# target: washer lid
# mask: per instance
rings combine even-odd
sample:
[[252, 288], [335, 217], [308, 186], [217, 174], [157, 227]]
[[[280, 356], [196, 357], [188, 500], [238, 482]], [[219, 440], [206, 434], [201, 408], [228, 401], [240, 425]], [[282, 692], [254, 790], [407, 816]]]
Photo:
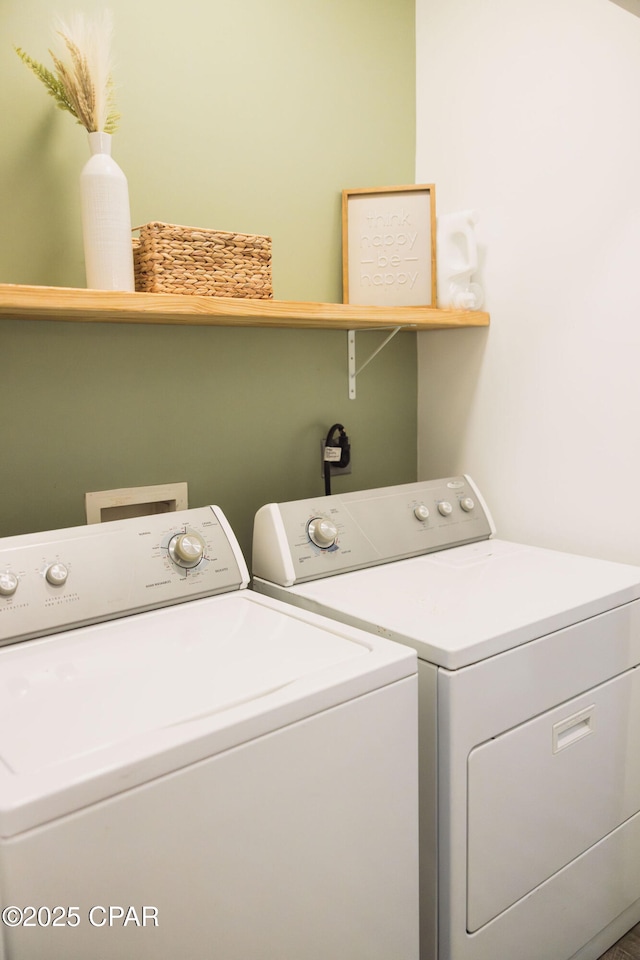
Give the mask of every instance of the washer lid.
[[10, 816], [21, 808], [52, 794], [68, 794], [66, 799], [46, 808], [42, 816], [63, 812], [260, 735], [416, 672], [416, 654], [368, 635], [245, 591], [146, 613], [0, 649], [0, 836], [24, 827], [33, 819]]
[[272, 596], [287, 596], [292, 601], [384, 636], [414, 646], [420, 658], [450, 669], [458, 669], [640, 597], [640, 568], [497, 540], [485, 541], [285, 588], [265, 587]]

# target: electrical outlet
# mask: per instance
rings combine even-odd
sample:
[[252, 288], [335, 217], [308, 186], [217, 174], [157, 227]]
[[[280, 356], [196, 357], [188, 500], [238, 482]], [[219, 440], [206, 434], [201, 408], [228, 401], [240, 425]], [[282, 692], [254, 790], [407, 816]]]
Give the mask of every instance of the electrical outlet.
[[[345, 467], [338, 467], [335, 463], [330, 463], [330, 476], [334, 477], [337, 476], [343, 476], [351, 473], [352, 461], [352, 450], [349, 464]], [[321, 477], [324, 477], [324, 471], [325, 461], [324, 456], [326, 443], [324, 439], [320, 441], [321, 455]]]

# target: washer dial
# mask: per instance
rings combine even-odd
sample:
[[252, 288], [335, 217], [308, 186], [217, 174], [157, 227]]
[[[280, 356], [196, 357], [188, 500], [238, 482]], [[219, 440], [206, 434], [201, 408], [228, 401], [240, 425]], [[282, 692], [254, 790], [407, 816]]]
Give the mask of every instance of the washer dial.
[[19, 581], [17, 576], [10, 572], [0, 572], [0, 596], [10, 597], [14, 595], [17, 589]]
[[45, 577], [48, 583], [54, 586], [62, 586], [66, 581], [68, 577], [68, 568], [62, 562], [55, 562], [50, 564], [45, 571]]
[[196, 534], [192, 532], [187, 533], [185, 532], [174, 536], [170, 541], [168, 548], [169, 554], [174, 563], [183, 568], [193, 568], [203, 559], [205, 546], [204, 541]]
[[416, 518], [420, 521], [424, 522], [428, 519], [430, 514], [429, 510], [425, 504], [418, 504], [414, 509], [414, 514]]
[[448, 501], [442, 501], [438, 503], [438, 510], [441, 515], [445, 517], [451, 515], [453, 509], [451, 505]]
[[463, 511], [468, 512], [472, 512], [475, 507], [475, 503], [473, 499], [467, 496], [460, 501], [460, 505]]
[[334, 545], [337, 539], [338, 532], [335, 524], [327, 518], [323, 517], [316, 517], [311, 520], [307, 527], [308, 536], [315, 545], [322, 549], [327, 549]]

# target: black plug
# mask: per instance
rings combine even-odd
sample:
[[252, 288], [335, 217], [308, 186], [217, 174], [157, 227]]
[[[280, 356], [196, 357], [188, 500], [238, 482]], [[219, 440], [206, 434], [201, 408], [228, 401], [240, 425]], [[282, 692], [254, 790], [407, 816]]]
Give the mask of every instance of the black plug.
[[344, 430], [342, 430], [338, 439], [338, 445], [341, 449], [341, 454], [339, 462], [335, 465], [340, 468], [344, 468], [348, 466], [350, 462], [350, 446], [349, 439]]

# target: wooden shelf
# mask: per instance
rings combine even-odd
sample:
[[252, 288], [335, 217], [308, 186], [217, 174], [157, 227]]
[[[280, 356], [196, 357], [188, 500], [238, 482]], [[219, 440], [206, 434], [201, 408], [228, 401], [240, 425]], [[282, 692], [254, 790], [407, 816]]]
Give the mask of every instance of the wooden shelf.
[[257, 327], [355, 330], [385, 328], [390, 326], [426, 330], [487, 326], [490, 316], [484, 312], [442, 309], [423, 306], [397, 307], [373, 307], [327, 303], [203, 297], [195, 296], [100, 291], [72, 288], [0, 284], [0, 318], [64, 321]]

